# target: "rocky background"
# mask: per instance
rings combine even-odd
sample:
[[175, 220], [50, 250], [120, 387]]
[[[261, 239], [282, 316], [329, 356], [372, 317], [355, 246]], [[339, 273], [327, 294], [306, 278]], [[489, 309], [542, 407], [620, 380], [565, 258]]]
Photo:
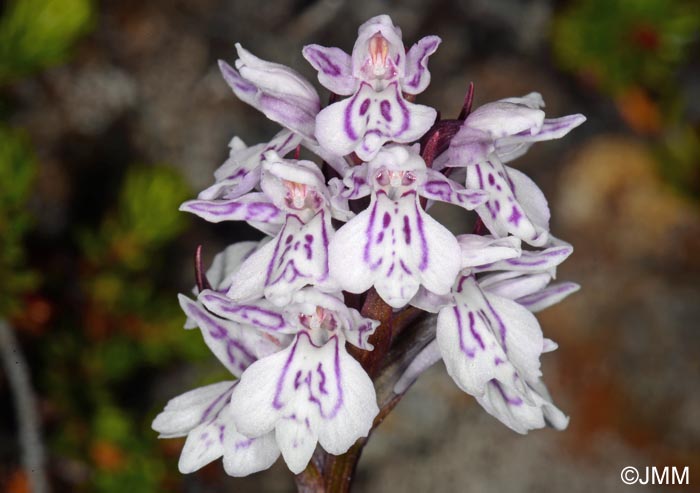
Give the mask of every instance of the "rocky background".
[[[0, 314], [9, 319], [30, 365], [48, 457], [47, 466], [53, 491], [86, 492], [282, 492], [293, 491], [293, 480], [280, 462], [269, 471], [243, 479], [226, 478], [219, 461], [188, 477], [179, 476], [176, 465], [182, 441], [158, 441], [148, 425], [169, 398], [222, 375], [197, 333], [184, 332], [174, 293], [188, 291], [193, 283], [190, 259], [196, 245], [203, 243], [207, 259], [230, 242], [258, 237], [252, 229], [232, 224], [212, 225], [177, 214], [177, 204], [211, 183], [213, 170], [225, 160], [229, 138], [236, 134], [250, 144], [269, 139], [276, 127], [234, 97], [218, 73], [216, 59], [235, 60], [234, 42], [239, 42], [262, 58], [290, 65], [315, 82], [315, 74], [301, 56], [301, 47], [312, 42], [351, 49], [358, 26], [371, 16], [387, 12], [401, 28], [407, 45], [427, 34], [439, 34], [444, 42], [430, 61], [432, 85], [418, 100], [436, 107], [447, 117], [457, 116], [469, 81], [475, 84], [475, 105], [534, 91], [543, 93], [549, 117], [581, 112], [590, 120], [563, 140], [538, 144], [515, 164], [542, 186], [552, 209], [554, 234], [575, 245], [575, 254], [560, 267], [559, 278], [579, 282], [583, 290], [539, 316], [544, 332], [561, 347], [544, 358], [544, 376], [557, 403], [572, 419], [567, 432], [542, 430], [521, 437], [504, 427], [452, 384], [441, 363], [424, 375], [371, 439], [359, 465], [355, 492], [626, 492], [618, 474], [624, 466], [689, 466], [691, 484], [676, 491], [696, 491], [700, 482], [700, 72], [699, 13], [695, 4], [678, 0], [583, 0], [564, 2], [533, 0], [342, 1], [106, 0], [14, 0], [0, 4], [0, 135], [0, 237], [6, 240], [0, 262]], [[14, 399], [4, 373], [0, 377], [0, 491], [29, 492], [26, 473], [21, 467]], [[66, 49], [52, 57], [39, 52], [62, 43]], [[668, 487], [649, 485], [638, 491], [669, 491]], [[65, 36], [43, 35], [57, 24]], [[457, 230], [463, 218], [454, 216], [449, 223]], [[23, 3], [30, 15], [16, 14]], [[25, 49], [28, 62], [16, 62]]]

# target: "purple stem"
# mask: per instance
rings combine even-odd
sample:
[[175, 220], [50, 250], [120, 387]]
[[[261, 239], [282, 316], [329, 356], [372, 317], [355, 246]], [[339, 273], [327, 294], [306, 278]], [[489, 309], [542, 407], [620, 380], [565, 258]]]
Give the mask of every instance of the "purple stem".
[[462, 109], [457, 120], [464, 121], [471, 112], [473, 102], [474, 92], [474, 83], [470, 82], [464, 101]]
[[195, 253], [194, 260], [195, 278], [198, 290], [201, 292], [206, 289], [212, 289], [210, 284], [206, 276], [202, 263], [202, 246], [201, 244], [197, 246]]

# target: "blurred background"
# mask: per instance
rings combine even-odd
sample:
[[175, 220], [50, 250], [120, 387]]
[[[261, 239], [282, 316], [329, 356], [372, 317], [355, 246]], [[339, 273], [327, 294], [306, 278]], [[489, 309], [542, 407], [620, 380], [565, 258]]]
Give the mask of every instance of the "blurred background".
[[[315, 82], [315, 75], [299, 51], [310, 42], [351, 50], [359, 24], [374, 15], [387, 12], [402, 29], [407, 46], [426, 34], [439, 34], [444, 42], [430, 61], [433, 84], [418, 100], [437, 107], [447, 119], [457, 117], [469, 81], [475, 82], [475, 105], [539, 90], [544, 96], [550, 118], [581, 111], [589, 121], [563, 140], [539, 144], [515, 164], [540, 183], [551, 203], [554, 234], [576, 245], [575, 253], [560, 269], [559, 278], [579, 282], [583, 290], [539, 317], [546, 335], [560, 343], [560, 350], [544, 356], [544, 375], [557, 404], [572, 417], [567, 432], [536, 431], [523, 438], [501, 425], [452, 383], [441, 364], [428, 371], [374, 435], [360, 462], [355, 492], [615, 492], [629, 489], [618, 478], [623, 466], [689, 466], [691, 485], [677, 491], [698, 491], [700, 465], [700, 6], [691, 0], [456, 0], [385, 2], [327, 0], [235, 1], [213, 0], [0, 0], [0, 311], [29, 366], [36, 418], [46, 452], [46, 469], [54, 492], [293, 492], [293, 483], [281, 460], [269, 471], [238, 480], [225, 477], [220, 460], [189, 476], [179, 475], [176, 464], [183, 440], [158, 440], [149, 425], [168, 399], [194, 387], [227, 378], [196, 332], [186, 332], [175, 295], [193, 286], [192, 257], [196, 244], [203, 243], [206, 260], [229, 243], [258, 237], [254, 231], [238, 224], [212, 225], [177, 212], [178, 204], [212, 182], [212, 172], [228, 156], [227, 143], [235, 133], [251, 145], [271, 138], [276, 126], [236, 99], [219, 76], [216, 59], [235, 60], [234, 42], [239, 42], [263, 58], [290, 65]], [[28, 493], [27, 472], [22, 468], [15, 393], [5, 368], [13, 349], [3, 337], [6, 365], [0, 375], [0, 492]], [[638, 491], [669, 491], [669, 487], [645, 487]]]

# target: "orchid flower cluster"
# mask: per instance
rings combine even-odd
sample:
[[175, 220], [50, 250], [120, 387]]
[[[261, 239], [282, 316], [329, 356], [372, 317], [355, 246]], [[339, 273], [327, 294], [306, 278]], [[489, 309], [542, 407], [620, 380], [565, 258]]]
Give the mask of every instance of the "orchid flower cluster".
[[[178, 467], [184, 473], [192, 472], [221, 457], [227, 474], [241, 477], [270, 467], [281, 454], [292, 473], [304, 472], [318, 445], [328, 454], [340, 455], [371, 432], [380, 412], [375, 382], [393, 342], [411, 333], [404, 325], [421, 321], [429, 334], [401, 360], [401, 371], [392, 383], [392, 396], [401, 396], [426, 368], [442, 359], [456, 386], [475, 397], [486, 411], [520, 434], [547, 425], [563, 430], [569, 419], [553, 404], [541, 380], [540, 355], [558, 347], [544, 336], [534, 314], [579, 289], [575, 283], [553, 283], [557, 266], [573, 252], [571, 246], [549, 234], [549, 208], [541, 191], [527, 176], [506, 164], [525, 153], [534, 142], [560, 138], [586, 119], [580, 114], [547, 120], [539, 93], [497, 101], [471, 111], [471, 90], [458, 119], [440, 119], [435, 109], [412, 102], [430, 83], [428, 60], [442, 41], [436, 36], [424, 37], [406, 51], [400, 31], [385, 14], [363, 23], [351, 53], [314, 44], [303, 48], [303, 55], [318, 73], [318, 80], [332, 95], [325, 108], [314, 86], [291, 68], [259, 59], [238, 45], [235, 67], [220, 61], [222, 75], [237, 97], [282, 127], [270, 141], [247, 147], [237, 136], [230, 142], [230, 156], [215, 173], [215, 183], [180, 208], [211, 222], [244, 221], [265, 234], [263, 241], [235, 243], [216, 256], [206, 275], [199, 266], [195, 298], [179, 296], [188, 329], [199, 328], [206, 343], [233, 378], [190, 391], [171, 400], [152, 424], [162, 437], [187, 436]], [[426, 212], [437, 201], [475, 212], [474, 233], [456, 236]], [[299, 158], [301, 146], [317, 157], [319, 163]]]

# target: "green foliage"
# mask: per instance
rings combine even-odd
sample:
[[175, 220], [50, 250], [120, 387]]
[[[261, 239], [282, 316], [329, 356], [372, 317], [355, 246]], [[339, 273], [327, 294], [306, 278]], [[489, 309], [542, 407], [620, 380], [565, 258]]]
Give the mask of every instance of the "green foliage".
[[[35, 367], [37, 383], [59, 426], [49, 428], [51, 455], [69, 458], [85, 474], [67, 487], [70, 491], [103, 493], [163, 491], [164, 485], [177, 486], [177, 479], [167, 483], [163, 453], [151, 426], [150, 402], [144, 394], [144, 406], [123, 405], [136, 394], [148, 391], [148, 383], [138, 379], [141, 372], [183, 361], [210, 361], [208, 350], [198, 334], [183, 330], [184, 317], [176, 301], [175, 288], [161, 285], [168, 276], [162, 253], [186, 227], [186, 216], [178, 211], [178, 205], [191, 194], [184, 180], [175, 170], [162, 166], [133, 166], [127, 173], [116, 205], [104, 215], [99, 227], [79, 233], [78, 248], [68, 253], [75, 275], [65, 279], [65, 272], [48, 269], [42, 274], [45, 289], [35, 292], [37, 281], [24, 267], [23, 239], [33, 224], [27, 207], [35, 192], [33, 188], [37, 167], [30, 144], [24, 134], [0, 123], [0, 317], [17, 315], [17, 320], [25, 319], [30, 308], [19, 301], [22, 294], [41, 297], [49, 306], [61, 306], [48, 324], [39, 328], [33, 336], [44, 335], [35, 347], [42, 362]], [[77, 38], [91, 27], [94, 16], [92, 0], [8, 0], [0, 22], [0, 85], [67, 59]], [[10, 116], [11, 109], [0, 98], [0, 119]], [[53, 293], [52, 285], [62, 287]]]
[[662, 142], [657, 151], [659, 161], [664, 163], [660, 170], [662, 176], [678, 190], [696, 199], [700, 199], [700, 131], [686, 124], [680, 123], [673, 126], [666, 131]]
[[189, 194], [189, 190], [181, 175], [170, 168], [159, 167], [134, 168], [128, 175], [120, 199], [120, 222], [128, 227], [132, 233], [142, 244], [157, 248], [180, 232], [184, 225], [184, 215], [178, 211], [178, 207]]
[[605, 90], [614, 94], [633, 85], [662, 89], [672, 81], [675, 67], [685, 58], [684, 48], [697, 37], [700, 26], [700, 10], [695, 2], [680, 0], [578, 0], [558, 16], [554, 25], [553, 47], [558, 62], [564, 68], [592, 78]]
[[210, 361], [209, 351], [197, 333], [183, 330], [184, 317], [176, 301], [175, 288], [168, 289], [158, 285], [169, 267], [163, 263], [163, 250], [176, 239], [186, 225], [187, 216], [177, 211], [179, 204], [191, 194], [180, 174], [168, 167], [137, 165], [127, 171], [115, 206], [105, 214], [98, 228], [81, 233], [79, 237], [80, 255], [83, 263], [79, 280], [81, 302], [77, 312], [63, 320], [43, 346], [44, 356], [51, 369], [44, 382], [52, 402], [59, 410], [63, 429], [53, 436], [52, 447], [63, 455], [88, 465], [91, 475], [88, 483], [75, 486], [76, 491], [107, 493], [125, 491], [143, 492], [160, 491], [167, 475], [157, 438], [149, 426], [152, 415], [144, 416], [144, 411], [120, 406], [125, 394], [148, 391], [146, 382], [138, 380], [140, 373], [180, 361]]
[[98, 493], [105, 493], [125, 491], [148, 493], [159, 490], [158, 486], [165, 474], [165, 470], [160, 459], [152, 449], [152, 441], [143, 436], [143, 432], [134, 425], [133, 417], [116, 407], [104, 402], [98, 409], [92, 423], [91, 456], [98, 466], [91, 483], [91, 491]]
[[[185, 215], [178, 211], [179, 206], [190, 194], [188, 187], [181, 175], [171, 168], [160, 166], [135, 166], [129, 170], [122, 188], [116, 210], [107, 216], [98, 232], [87, 232], [82, 234], [82, 242], [88, 256], [93, 262], [118, 264], [132, 271], [140, 271], [153, 262], [155, 252], [177, 236], [186, 225]], [[122, 288], [104, 279], [103, 292]]]
[[23, 75], [50, 65], [60, 62], [66, 58], [75, 40], [91, 27], [93, 15], [92, 0], [10, 0], [4, 16], [0, 21], [0, 82]]
[[29, 214], [26, 209], [35, 175], [36, 165], [28, 140], [22, 132], [0, 125], [0, 280], [0, 318], [9, 314], [17, 307], [17, 296], [32, 287], [34, 276], [22, 268], [24, 257], [22, 239], [31, 223]]

